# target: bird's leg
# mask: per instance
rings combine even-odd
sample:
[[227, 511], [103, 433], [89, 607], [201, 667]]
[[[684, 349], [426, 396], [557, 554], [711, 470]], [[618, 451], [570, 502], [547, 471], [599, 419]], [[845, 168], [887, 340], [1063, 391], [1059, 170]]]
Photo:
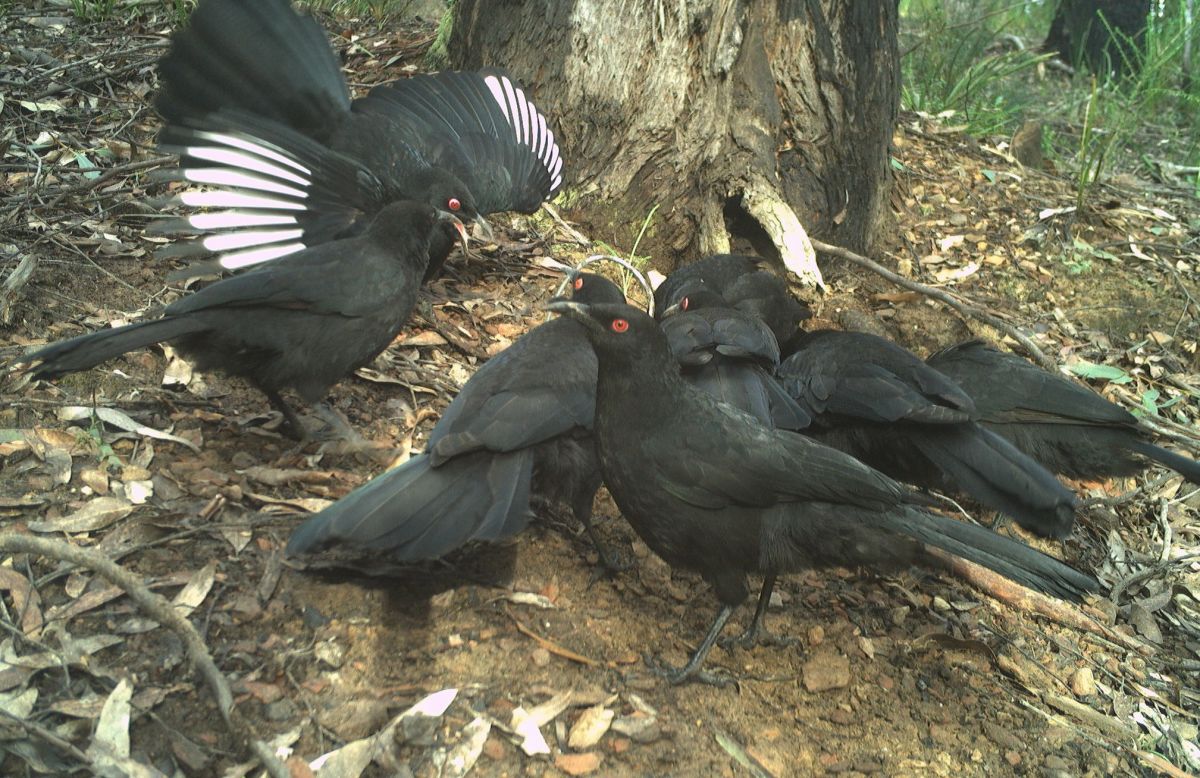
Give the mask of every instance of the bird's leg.
[[[343, 414], [326, 402], [319, 402], [312, 407], [314, 411], [328, 427], [331, 433], [330, 437], [335, 438], [337, 442], [333, 447], [336, 453], [347, 454], [363, 452], [369, 453], [376, 452], [386, 447], [384, 445], [370, 440], [364, 437], [354, 428]], [[392, 453], [389, 446], [386, 456], [390, 459]]]
[[765, 576], [763, 582], [756, 608], [752, 621], [748, 628], [738, 637], [722, 640], [720, 644], [725, 648], [736, 646], [747, 649], [760, 644], [786, 647], [796, 643], [795, 639], [774, 634], [763, 626], [763, 619], [768, 608], [777, 575], [772, 573]]
[[598, 555], [601, 570], [599, 571], [600, 575], [593, 575], [592, 584], [602, 575], [612, 576], [618, 573], [623, 572], [633, 567], [633, 562], [618, 552], [610, 548], [600, 538], [591, 519], [590, 504], [586, 512], [576, 512], [577, 517], [582, 523]]
[[276, 390], [263, 388], [262, 390], [272, 407], [283, 415], [284, 422], [280, 429], [282, 433], [296, 441], [305, 442], [308, 438], [308, 432], [295, 412]]
[[675, 669], [664, 666], [649, 656], [646, 661], [651, 666], [652, 670], [673, 685], [689, 681], [694, 681], [717, 686], [724, 686], [734, 683], [733, 679], [719, 674], [702, 670], [701, 665], [718, 638], [725, 625], [737, 606], [723, 603], [719, 611], [703, 641], [683, 667]]

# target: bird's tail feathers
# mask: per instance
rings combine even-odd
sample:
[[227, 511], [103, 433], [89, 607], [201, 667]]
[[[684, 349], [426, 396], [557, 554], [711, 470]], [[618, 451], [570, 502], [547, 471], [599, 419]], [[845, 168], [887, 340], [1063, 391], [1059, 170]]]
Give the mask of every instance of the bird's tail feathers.
[[1095, 578], [1026, 545], [981, 527], [942, 516], [909, 509], [888, 514], [885, 521], [897, 523], [893, 528], [903, 534], [967, 560], [976, 563], [1034, 590], [1069, 601], [1081, 602], [1088, 593], [1099, 592], [1100, 584]]
[[380, 475], [306, 521], [291, 536], [286, 550], [289, 556], [312, 553], [338, 545], [394, 561], [407, 562], [439, 558], [471, 541], [491, 541], [511, 536], [522, 529], [528, 521], [533, 454], [530, 449], [504, 454], [478, 452], [461, 456], [434, 468], [427, 454], [417, 455], [401, 466]]
[[191, 317], [168, 317], [137, 322], [115, 328], [98, 331], [50, 344], [21, 358], [15, 366], [33, 379], [49, 379], [90, 368], [128, 352], [204, 329], [203, 325]]
[[939, 430], [937, 434], [913, 436], [913, 444], [943, 472], [951, 486], [966, 493], [986, 506], [1010, 516], [1024, 528], [1042, 535], [1061, 538], [1069, 534], [1074, 522], [1078, 498], [1050, 472], [995, 433], [973, 424], [958, 430]]
[[1200, 484], [1200, 462], [1186, 457], [1146, 441], [1138, 441], [1130, 446], [1136, 452], [1158, 463], [1175, 471], [1192, 483]]

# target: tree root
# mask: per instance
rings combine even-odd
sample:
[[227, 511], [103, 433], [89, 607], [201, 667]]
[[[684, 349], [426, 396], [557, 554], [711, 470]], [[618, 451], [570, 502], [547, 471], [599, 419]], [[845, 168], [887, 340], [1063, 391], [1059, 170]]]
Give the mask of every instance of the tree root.
[[814, 284], [823, 291], [827, 289], [817, 262], [816, 250], [813, 243], [791, 207], [781, 196], [776, 187], [761, 179], [755, 179], [742, 191], [742, 208], [761, 225], [779, 252], [785, 267], [806, 282]]
[[235, 708], [230, 687], [215, 663], [203, 640], [192, 624], [177, 612], [172, 604], [161, 596], [151, 591], [131, 572], [93, 550], [80, 547], [66, 542], [4, 531], [0, 536], [0, 552], [33, 554], [86, 568], [100, 575], [122, 590], [154, 620], [171, 629], [181, 638], [193, 663], [199, 670], [212, 690], [223, 719], [234, 738], [254, 753], [273, 778], [289, 778], [290, 772], [276, 759], [269, 746], [254, 737], [252, 729]]
[[1044, 368], [1057, 373], [1058, 365], [1043, 353], [1034, 341], [1015, 327], [1002, 320], [975, 304], [950, 293], [903, 277], [874, 261], [847, 249], [822, 242], [814, 239], [811, 245], [818, 251], [836, 256], [875, 273], [897, 285], [940, 301], [962, 314], [978, 320], [1011, 337], [1022, 345], [1030, 355]]
[[1152, 654], [1153, 650], [1149, 645], [1100, 623], [1078, 607], [1054, 599], [1020, 585], [980, 565], [929, 547], [927, 552], [941, 560], [954, 574], [996, 599], [1006, 603], [1024, 612], [1040, 615], [1064, 626], [1099, 636], [1106, 640], [1143, 655]]

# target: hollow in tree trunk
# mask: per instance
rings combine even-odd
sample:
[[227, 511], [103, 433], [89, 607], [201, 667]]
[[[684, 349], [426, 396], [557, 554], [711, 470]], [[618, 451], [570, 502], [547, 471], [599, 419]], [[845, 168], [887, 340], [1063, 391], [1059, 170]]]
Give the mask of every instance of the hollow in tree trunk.
[[536, 101], [554, 121], [566, 162], [569, 204], [597, 237], [630, 247], [652, 208], [658, 207], [642, 245], [666, 263], [749, 245], [796, 268], [807, 243], [806, 231], [858, 251], [869, 250], [888, 214], [889, 147], [899, 96], [896, 3], [841, 0], [637, 0], [536, 0], [457, 0], [449, 48], [452, 64], [463, 69], [501, 64], [534, 91]]

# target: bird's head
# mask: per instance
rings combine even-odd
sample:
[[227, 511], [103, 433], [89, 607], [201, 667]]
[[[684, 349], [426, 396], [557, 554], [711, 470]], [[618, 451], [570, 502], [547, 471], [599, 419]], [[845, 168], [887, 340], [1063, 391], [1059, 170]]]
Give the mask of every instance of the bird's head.
[[547, 306], [547, 310], [560, 314], [582, 325], [588, 339], [603, 363], [609, 359], [629, 360], [639, 358], [673, 365], [666, 338], [659, 326], [649, 315], [637, 308], [626, 304], [608, 303], [583, 303], [572, 300], [554, 299]]
[[625, 296], [617, 285], [606, 277], [591, 273], [575, 272], [570, 276], [571, 301], [589, 304], [598, 303], [606, 303], [621, 304], [626, 302]]
[[684, 284], [671, 296], [671, 300], [667, 307], [660, 313], [659, 318], [663, 319], [681, 312], [692, 311], [708, 308], [729, 308], [729, 304], [722, 295], [713, 290], [698, 279]]
[[[479, 225], [485, 237], [490, 239], [492, 235], [491, 227], [478, 210], [475, 198], [466, 185], [454, 175], [444, 170], [434, 168], [429, 171], [418, 198], [436, 208], [453, 215], [463, 222], [473, 222]], [[465, 248], [467, 243], [465, 230], [460, 233]]]

